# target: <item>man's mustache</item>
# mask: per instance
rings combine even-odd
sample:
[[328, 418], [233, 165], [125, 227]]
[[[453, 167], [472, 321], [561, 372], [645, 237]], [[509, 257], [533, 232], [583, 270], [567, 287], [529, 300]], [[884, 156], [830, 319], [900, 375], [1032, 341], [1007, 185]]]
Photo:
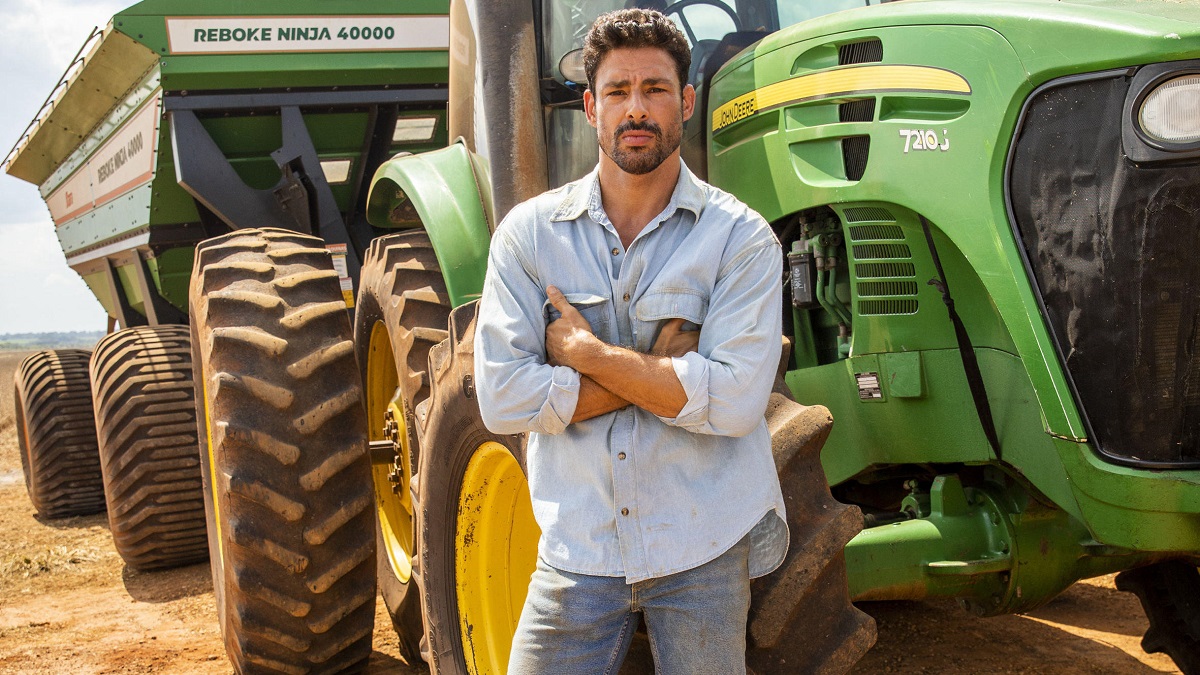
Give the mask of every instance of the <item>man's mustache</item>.
[[658, 140], [662, 140], [662, 132], [661, 127], [657, 124], [649, 121], [639, 122], [628, 120], [618, 126], [614, 132], [614, 141], [618, 141], [623, 133], [634, 131], [646, 131], [652, 133]]

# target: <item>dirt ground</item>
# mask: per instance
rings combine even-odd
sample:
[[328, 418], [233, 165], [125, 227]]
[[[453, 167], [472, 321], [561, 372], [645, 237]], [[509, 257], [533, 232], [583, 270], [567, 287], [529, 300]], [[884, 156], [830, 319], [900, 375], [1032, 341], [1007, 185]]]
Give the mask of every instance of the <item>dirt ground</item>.
[[[210, 576], [206, 564], [164, 572], [138, 573], [127, 570], [113, 548], [104, 514], [49, 522], [35, 518], [24, 487], [16, 437], [12, 395], [12, 373], [24, 354], [0, 351], [0, 672], [18, 674], [230, 674], [218, 628]], [[1134, 596], [1116, 591], [1112, 576], [1081, 582], [1043, 608], [1026, 615], [981, 619], [968, 615], [951, 602], [873, 603], [863, 606], [879, 623], [879, 641], [853, 673], [997, 674], [1038, 673], [1124, 675], [1179, 672], [1166, 656], [1144, 654], [1138, 644], [1147, 624]], [[396, 639], [379, 601], [371, 674], [404, 675], [427, 672], [424, 667], [409, 667], [398, 658]]]

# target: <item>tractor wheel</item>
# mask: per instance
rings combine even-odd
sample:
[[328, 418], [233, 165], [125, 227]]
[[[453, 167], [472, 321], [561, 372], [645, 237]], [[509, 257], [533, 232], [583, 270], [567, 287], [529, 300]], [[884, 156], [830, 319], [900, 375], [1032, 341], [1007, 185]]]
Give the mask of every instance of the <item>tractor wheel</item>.
[[446, 338], [450, 302], [436, 256], [425, 231], [381, 237], [372, 242], [363, 265], [355, 322], [356, 353], [365, 390], [369, 435], [374, 447], [383, 447], [371, 453], [377, 524], [376, 539], [379, 588], [399, 638], [400, 655], [409, 663], [419, 662], [423, 624], [419, 593], [412, 579], [414, 546], [413, 507], [410, 486], [419, 455], [415, 416], [416, 407], [430, 396], [427, 369], [429, 349]]
[[15, 373], [15, 403], [18, 441], [27, 490], [33, 505], [41, 517], [52, 519], [103, 512], [105, 503], [88, 369], [89, 351], [69, 349], [37, 352], [24, 359]]
[[459, 675], [506, 672], [510, 645], [535, 565], [540, 531], [534, 521], [525, 470], [524, 438], [494, 435], [483, 426], [473, 388], [475, 302], [454, 309], [449, 320], [450, 336], [431, 351], [432, 393], [421, 434], [423, 451], [419, 459], [418, 545], [432, 672]]
[[767, 408], [766, 419], [785, 502], [791, 539], [788, 555], [778, 570], [753, 582], [747, 660], [750, 673], [789, 673], [838, 674], [847, 672], [875, 643], [877, 632], [874, 620], [850, 603], [843, 548], [862, 528], [863, 518], [859, 508], [840, 503], [832, 498], [820, 459], [821, 450], [832, 428], [833, 420], [828, 410], [821, 406], [804, 406], [795, 401], [782, 377], [778, 378]]
[[[481, 422], [473, 385], [475, 302], [452, 311], [449, 339], [431, 350], [433, 389], [421, 434], [423, 447], [419, 471], [418, 538], [431, 662], [434, 673], [459, 675], [506, 672], [511, 641], [535, 565], [539, 531], [533, 517], [525, 470], [525, 438], [490, 434]], [[832, 499], [818, 456], [833, 423], [826, 408], [805, 407], [793, 401], [781, 378], [766, 414], [788, 510], [793, 545], [781, 569], [753, 584], [747, 662], [752, 673], [844, 673], [875, 643], [875, 621], [850, 605], [842, 548], [862, 528], [861, 512]], [[635, 647], [622, 672], [650, 672], [649, 664], [640, 661]]]
[[194, 378], [197, 388], [197, 410], [205, 430], [200, 446], [214, 588], [225, 647], [237, 673], [340, 673], [361, 671], [370, 656], [376, 591], [369, 459], [366, 450], [366, 423], [346, 306], [331, 259], [321, 240], [285, 230], [240, 230], [199, 244], [190, 292]]
[[117, 551], [130, 567], [141, 570], [179, 566], [205, 560], [208, 554], [199, 462], [189, 328], [182, 326], [135, 327], [106, 336], [95, 348], [91, 362], [94, 407], [110, 527]]
[[1146, 653], [1167, 653], [1185, 675], [1200, 675], [1200, 576], [1195, 565], [1182, 560], [1171, 560], [1123, 572], [1116, 577], [1116, 585], [1119, 590], [1133, 593], [1139, 598], [1150, 625], [1140, 644]]

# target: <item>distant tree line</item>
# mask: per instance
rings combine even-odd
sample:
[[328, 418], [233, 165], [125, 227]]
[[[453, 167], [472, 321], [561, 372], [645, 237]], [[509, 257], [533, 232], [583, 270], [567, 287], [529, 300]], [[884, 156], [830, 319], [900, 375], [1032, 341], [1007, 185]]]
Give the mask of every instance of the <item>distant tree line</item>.
[[0, 333], [0, 350], [32, 350], [74, 348], [91, 349], [97, 341], [105, 335], [105, 331], [71, 331], [69, 332], [18, 333]]

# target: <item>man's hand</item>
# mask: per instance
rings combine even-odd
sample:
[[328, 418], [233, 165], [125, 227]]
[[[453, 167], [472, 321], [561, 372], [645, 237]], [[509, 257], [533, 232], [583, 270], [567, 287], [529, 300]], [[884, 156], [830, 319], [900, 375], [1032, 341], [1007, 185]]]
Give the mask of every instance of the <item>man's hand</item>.
[[561, 365], [578, 369], [575, 365], [575, 357], [583, 350], [587, 349], [597, 341], [588, 322], [567, 300], [563, 294], [554, 286], [547, 286], [547, 295], [550, 302], [561, 314], [560, 318], [550, 323], [546, 329], [545, 340], [547, 360], [548, 365]]
[[697, 351], [700, 335], [700, 331], [687, 331], [681, 330], [685, 320], [681, 318], [672, 318], [664, 324], [649, 354], [655, 356], [680, 357], [689, 352]]

